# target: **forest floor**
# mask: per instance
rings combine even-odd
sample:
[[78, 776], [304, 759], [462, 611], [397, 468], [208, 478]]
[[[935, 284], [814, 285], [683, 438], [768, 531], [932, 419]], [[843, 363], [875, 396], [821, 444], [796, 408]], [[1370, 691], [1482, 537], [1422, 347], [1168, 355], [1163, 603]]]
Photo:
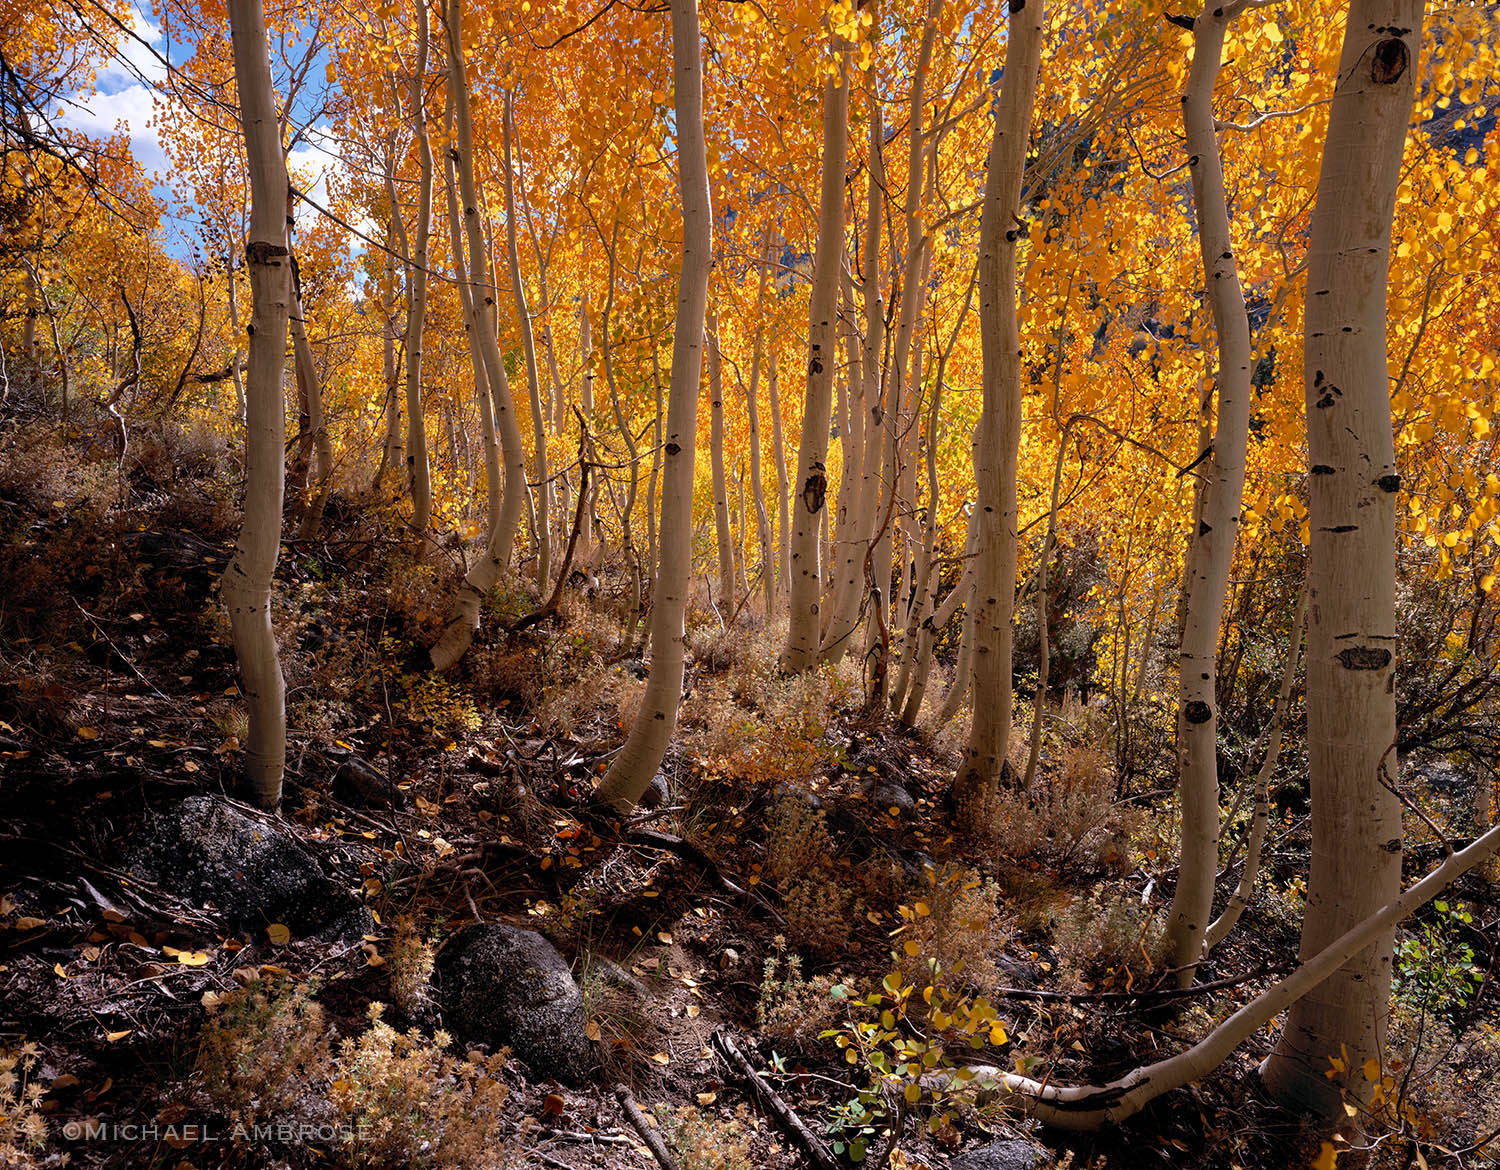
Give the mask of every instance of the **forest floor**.
[[[244, 725], [215, 585], [233, 546], [232, 516], [214, 465], [172, 449], [134, 475], [122, 505], [108, 475], [38, 456], [34, 467], [11, 467], [0, 495], [0, 791], [0, 1047], [36, 1046], [25, 1077], [45, 1094], [31, 1108], [51, 1131], [35, 1165], [118, 1166], [523, 1165], [641, 1167], [657, 1165], [613, 1090], [624, 1084], [688, 1170], [813, 1164], [719, 1043], [726, 1037], [819, 1138], [899, 1167], [1035, 1165], [1205, 1167], [1311, 1165], [1319, 1139], [1256, 1095], [1252, 1071], [1274, 1037], [1265, 1034], [1203, 1083], [1166, 1095], [1135, 1120], [1097, 1136], [1038, 1131], [1018, 1112], [972, 1093], [905, 1104], [858, 1094], [871, 1083], [870, 1053], [894, 1043], [859, 1027], [880, 1015], [859, 998], [908, 982], [919, 989], [890, 1035], [934, 1037], [931, 1060], [998, 1064], [1057, 1082], [1099, 1082], [1179, 1049], [1289, 968], [1298, 940], [1296, 899], [1274, 880], [1198, 978], [1210, 987], [1180, 996], [1152, 952], [1172, 841], [1162, 793], [1124, 794], [1083, 708], [1048, 741], [1042, 793], [993, 840], [971, 843], [952, 834], [943, 801], [956, 761], [950, 735], [902, 730], [861, 710], [858, 662], [798, 682], [775, 671], [775, 637], [747, 613], [730, 629], [706, 606], [690, 617], [691, 662], [680, 728], [650, 807], [623, 825], [588, 812], [589, 791], [623, 739], [644, 672], [608, 570], [595, 597], [570, 593], [561, 619], [512, 635], [500, 627], [536, 604], [524, 589], [491, 601], [477, 643], [451, 677], [433, 678], [410, 665], [441, 622], [450, 569], [422, 561], [379, 513], [334, 500], [320, 540], [286, 542], [276, 606], [293, 730], [282, 822], [321, 866], [332, 890], [371, 912], [364, 932], [330, 939], [243, 917], [143, 878], [137, 859], [154, 814], [192, 795], [240, 795]], [[475, 920], [537, 930], [561, 951], [583, 991], [595, 1069], [577, 1085], [538, 1076], [521, 1058], [446, 1057], [433, 1045], [437, 1015], [418, 987], [445, 941]], [[363, 1119], [484, 1116], [484, 1154], [340, 1145], [319, 1135], [235, 1134], [235, 1120], [338, 1115], [363, 1077], [384, 1087], [358, 1104]], [[982, 993], [1001, 1026], [932, 1028], [915, 1003], [927, 983], [971, 1009]], [[233, 1101], [214, 1080], [211, 1031], [252, 1088]], [[265, 1044], [323, 1046], [289, 1075]], [[409, 1034], [370, 1041], [372, 1001]], [[298, 987], [316, 1020], [287, 1032], [286, 1006]], [[226, 1019], [226, 1007], [260, 991], [273, 1005]], [[364, 1036], [381, 1068], [335, 1054]], [[892, 1153], [883, 1134], [897, 1112], [909, 1123]], [[1462, 1119], [1437, 1121], [1450, 1144], [1463, 1144]]]

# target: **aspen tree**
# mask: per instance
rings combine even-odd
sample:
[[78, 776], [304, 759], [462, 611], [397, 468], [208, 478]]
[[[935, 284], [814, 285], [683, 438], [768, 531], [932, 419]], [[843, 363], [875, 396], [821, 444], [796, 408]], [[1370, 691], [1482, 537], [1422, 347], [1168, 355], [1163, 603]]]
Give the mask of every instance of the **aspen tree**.
[[[403, 249], [411, 258], [407, 268], [408, 307], [405, 343], [405, 394], [407, 418], [406, 463], [413, 508], [412, 526], [425, 538], [431, 523], [432, 492], [430, 460], [426, 433], [422, 383], [427, 295], [434, 162], [426, 122], [425, 88], [430, 34], [426, 0], [417, 0], [416, 9], [416, 55], [410, 90], [410, 116], [419, 165], [418, 202], [408, 251], [403, 237]], [[387, 184], [395, 216], [394, 182]]]
[[777, 483], [776, 569], [779, 595], [786, 596], [790, 590], [790, 488], [785, 450], [784, 428], [779, 389], [778, 366], [778, 348], [773, 341], [768, 361], [768, 402], [772, 423], [773, 451]]
[[1021, 358], [1017, 304], [1017, 251], [1024, 224], [1020, 217], [1020, 197], [1040, 65], [1044, 0], [1032, 0], [1019, 7], [1011, 2], [1006, 57], [989, 156], [981, 216], [978, 278], [982, 351], [982, 405], [976, 463], [977, 498], [975, 594], [972, 609], [975, 623], [972, 659], [973, 720], [954, 793], [956, 814], [961, 826], [977, 829], [988, 823], [1009, 741], [1012, 719], [1012, 647], [1017, 548], [1017, 468], [1021, 422]]
[[[763, 481], [763, 459], [760, 427], [759, 390], [764, 346], [766, 299], [769, 282], [770, 257], [765, 255], [760, 265], [756, 305], [756, 321], [748, 386], [744, 387], [750, 452], [749, 458], [752, 494], [756, 513], [758, 540], [761, 552], [761, 579], [766, 617], [770, 617], [774, 608], [778, 581], [773, 566], [772, 537]], [[769, 251], [771, 235], [768, 227], [764, 251]]]
[[817, 664], [820, 645], [820, 607], [822, 599], [821, 538], [828, 491], [827, 464], [836, 348], [835, 322], [844, 249], [844, 189], [848, 147], [849, 49], [835, 42], [834, 58], [824, 84], [819, 212], [809, 316], [807, 377], [790, 545], [789, 623], [781, 662], [787, 671], [802, 673]]
[[1216, 677], [1218, 640], [1241, 512], [1251, 396], [1251, 339], [1245, 300], [1234, 254], [1220, 149], [1213, 113], [1213, 91], [1220, 69], [1226, 32], [1248, 0], [1223, 5], [1207, 4], [1194, 23], [1194, 52], [1182, 105], [1205, 287], [1217, 340], [1217, 418], [1197, 495], [1199, 508], [1184, 587], [1187, 597], [1179, 651], [1178, 759], [1182, 838], [1178, 876], [1167, 928], [1169, 955], [1181, 986], [1190, 986], [1211, 914], [1214, 882], [1218, 864], [1219, 816]]
[[451, 150], [459, 185], [468, 250], [469, 322], [476, 336], [488, 384], [503, 467], [499, 512], [492, 512], [486, 549], [460, 585], [453, 605], [453, 614], [430, 655], [434, 670], [447, 669], [467, 651], [479, 622], [480, 604], [509, 562], [525, 503], [526, 483], [524, 449], [495, 329], [493, 285], [485, 283], [485, 250], [473, 164], [473, 136], [462, 36], [462, 0], [450, 0], [448, 26], [450, 77], [456, 134]]
[[544, 595], [550, 581], [552, 493], [548, 467], [545, 427], [535, 340], [520, 265], [517, 225], [514, 98], [513, 91], [506, 90], [503, 111], [504, 140], [503, 161], [504, 195], [507, 220], [507, 255], [510, 278], [522, 342], [533, 426], [534, 466], [538, 485], [536, 534], [538, 555], [537, 576]]
[[[1309, 464], [1309, 523], [1307, 671], [1308, 750], [1314, 832], [1300, 951], [1304, 959], [1397, 897], [1401, 876], [1401, 808], [1387, 784], [1395, 778], [1395, 599], [1396, 471], [1387, 363], [1386, 312], [1392, 225], [1414, 85], [1423, 13], [1422, 0], [1351, 0], [1309, 234], [1304, 368]], [[1393, 932], [1387, 927], [1341, 964], [1336, 974], [1294, 1007], [1263, 1071], [1267, 1087], [1279, 1099], [1331, 1116], [1341, 1110], [1340, 1093], [1367, 1094], [1364, 1061], [1383, 1057], [1393, 959]]]
[[715, 529], [717, 549], [718, 589], [720, 603], [727, 607], [726, 613], [733, 613], [736, 593], [735, 548], [730, 529], [730, 512], [724, 452], [724, 414], [722, 384], [722, 361], [716, 312], [710, 310], [707, 323], [708, 373], [711, 414], [710, 419], [710, 453]]
[[701, 43], [697, 0], [671, 0], [675, 124], [683, 223], [683, 241], [673, 342], [673, 359], [663, 459], [659, 551], [651, 624], [652, 659], [649, 680], [627, 741], [612, 763], [597, 792], [598, 801], [622, 813], [631, 810], [651, 782], [673, 734], [681, 694], [685, 648], [685, 608], [691, 576], [693, 465], [709, 276], [712, 263], [712, 219], [703, 113]]
[[228, 611], [248, 717], [245, 751], [249, 788], [257, 804], [273, 810], [280, 804], [286, 752], [285, 689], [271, 619], [271, 586], [280, 543], [284, 480], [284, 436], [283, 375], [292, 286], [286, 230], [288, 185], [271, 78], [263, 7], [260, 0], [230, 0], [229, 8], [235, 72], [251, 190], [250, 231], [246, 254], [252, 297], [246, 388], [246, 488], [241, 529], [234, 555], [223, 577], [221, 592]]
[[885, 180], [883, 169], [883, 123], [878, 99], [872, 88], [869, 109], [869, 176], [867, 184], [867, 211], [862, 244], [863, 296], [866, 323], [859, 362], [851, 362], [851, 372], [857, 367], [860, 375], [859, 410], [867, 416], [862, 424], [864, 445], [857, 457], [859, 487], [854, 496], [847, 533], [840, 532], [839, 564], [832, 614], [824, 630], [821, 654], [823, 662], [838, 663], [846, 652], [858, 624], [865, 593], [864, 564], [869, 542], [873, 539], [882, 495], [880, 490], [886, 419], [882, 401], [885, 324], [881, 258], [881, 230]]

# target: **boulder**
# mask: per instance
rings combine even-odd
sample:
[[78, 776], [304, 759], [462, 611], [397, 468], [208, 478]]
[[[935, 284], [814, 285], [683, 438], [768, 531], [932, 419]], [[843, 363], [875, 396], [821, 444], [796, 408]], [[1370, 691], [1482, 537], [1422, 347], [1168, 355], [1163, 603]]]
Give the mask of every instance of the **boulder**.
[[153, 815], [131, 850], [130, 868], [176, 895], [219, 908], [232, 928], [258, 934], [273, 922], [285, 925], [294, 938], [355, 939], [374, 930], [373, 917], [342, 884], [327, 876], [314, 856], [282, 819], [217, 795], [191, 796]]
[[985, 1146], [966, 1151], [948, 1163], [948, 1170], [1040, 1170], [1053, 1164], [1053, 1159], [1046, 1149], [1032, 1142], [1020, 1139], [1003, 1139]]
[[360, 756], [351, 753], [342, 759], [333, 776], [333, 793], [337, 799], [353, 806], [401, 809], [407, 805], [405, 792], [390, 782], [385, 774]]
[[905, 785], [880, 776], [865, 788], [865, 795], [880, 812], [898, 816], [914, 814], [916, 807], [915, 801]]
[[534, 932], [502, 924], [476, 924], [457, 933], [438, 955], [434, 978], [440, 1010], [449, 1029], [466, 1041], [508, 1047], [538, 1075], [576, 1085], [586, 1080], [596, 1063], [585, 1031], [586, 1019], [583, 998], [564, 958], [545, 938]]

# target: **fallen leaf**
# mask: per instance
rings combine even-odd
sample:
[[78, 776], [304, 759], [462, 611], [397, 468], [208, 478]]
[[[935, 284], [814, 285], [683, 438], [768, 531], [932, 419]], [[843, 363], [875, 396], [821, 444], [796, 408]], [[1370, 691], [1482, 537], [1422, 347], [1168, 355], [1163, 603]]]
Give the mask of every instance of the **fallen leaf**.
[[700, 1106], [707, 1106], [713, 1104], [717, 1098], [716, 1092], [702, 1092], [696, 1094], [696, 1100]]
[[670, 1064], [670, 1057], [664, 1053], [656, 1053], [651, 1056], [652, 1061], [664, 1066]]
[[134, 1029], [124, 1029], [124, 1030], [113, 1032], [106, 1032], [106, 1038], [109, 1043], [117, 1042], [131, 1034]]
[[291, 934], [289, 928], [281, 923], [272, 923], [265, 929], [269, 940], [273, 945], [282, 946], [289, 944]]
[[94, 740], [98, 738], [100, 733], [96, 728], [84, 726], [78, 728], [76, 733], [78, 738], [86, 740]]
[[33, 930], [46, 925], [46, 919], [37, 917], [28, 916], [18, 917], [15, 924], [16, 929], [24, 931]]

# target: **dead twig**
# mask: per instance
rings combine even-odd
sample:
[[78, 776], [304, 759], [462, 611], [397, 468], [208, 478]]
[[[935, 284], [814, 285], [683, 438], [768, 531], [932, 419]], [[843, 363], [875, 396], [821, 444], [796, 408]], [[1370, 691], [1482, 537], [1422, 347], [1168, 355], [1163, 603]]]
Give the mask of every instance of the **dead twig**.
[[750, 1092], [772, 1115], [787, 1135], [804, 1151], [815, 1170], [839, 1170], [839, 1163], [820, 1140], [787, 1103], [756, 1070], [728, 1033], [718, 1030], [712, 1037], [711, 1045], [726, 1063], [735, 1077], [745, 1083]]
[[659, 1135], [642, 1113], [631, 1092], [624, 1084], [616, 1083], [612, 1090], [621, 1107], [623, 1114], [651, 1151], [663, 1170], [679, 1170], [678, 1164], [663, 1142]]

